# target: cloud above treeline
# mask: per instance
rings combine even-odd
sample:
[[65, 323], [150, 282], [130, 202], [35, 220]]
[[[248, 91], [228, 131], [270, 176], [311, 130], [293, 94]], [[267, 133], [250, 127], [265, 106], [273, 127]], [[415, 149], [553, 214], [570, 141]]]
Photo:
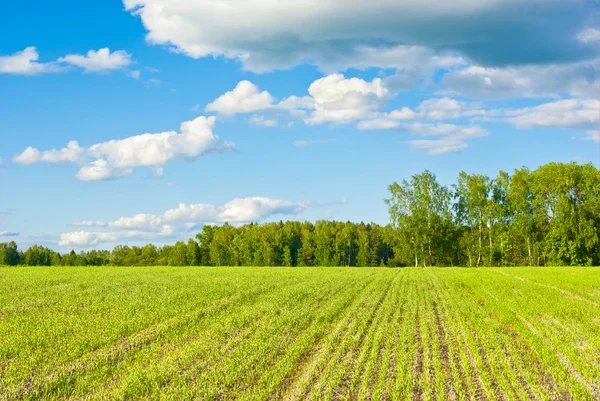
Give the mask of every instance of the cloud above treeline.
[[181, 203], [176, 207], [159, 214], [148, 214], [142, 213], [131, 216], [125, 216], [107, 223], [100, 221], [84, 221], [71, 224], [75, 226], [94, 227], [110, 229], [110, 232], [98, 231], [76, 231], [64, 233], [60, 237], [59, 246], [92, 246], [104, 242], [109, 242], [126, 239], [137, 240], [150, 240], [164, 238], [172, 238], [206, 224], [218, 224], [228, 222], [232, 224], [239, 224], [262, 221], [273, 216], [297, 216], [310, 206], [320, 206], [307, 202], [297, 202], [273, 199], [266, 197], [250, 197], [248, 198], [237, 198], [221, 205], [207, 204], [189, 204]]

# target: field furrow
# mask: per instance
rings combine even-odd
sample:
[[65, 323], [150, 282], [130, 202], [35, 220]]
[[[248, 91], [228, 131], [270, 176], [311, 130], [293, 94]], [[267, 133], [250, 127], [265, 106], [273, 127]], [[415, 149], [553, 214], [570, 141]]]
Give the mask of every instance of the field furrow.
[[78, 268], [39, 268], [0, 268], [0, 400], [100, 400], [104, 399], [193, 400], [530, 400], [600, 400], [600, 268], [504, 268], [500, 269], [422, 268]]

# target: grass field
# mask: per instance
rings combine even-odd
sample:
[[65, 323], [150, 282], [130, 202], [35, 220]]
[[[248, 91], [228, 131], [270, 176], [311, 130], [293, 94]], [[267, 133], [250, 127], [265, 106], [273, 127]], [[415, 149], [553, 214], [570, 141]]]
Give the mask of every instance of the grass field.
[[0, 399], [157, 399], [174, 400], [197, 399], [289, 399], [422, 399], [587, 400], [600, 399], [600, 268], [426, 269], [324, 268], [26, 268], [0, 268]]

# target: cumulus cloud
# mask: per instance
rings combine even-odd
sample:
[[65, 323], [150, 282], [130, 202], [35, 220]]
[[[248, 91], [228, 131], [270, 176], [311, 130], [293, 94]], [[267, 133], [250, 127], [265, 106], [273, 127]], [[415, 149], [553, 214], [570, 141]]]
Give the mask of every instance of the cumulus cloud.
[[436, 124], [438, 125], [429, 124], [415, 123], [408, 127], [410, 133], [422, 136], [436, 136], [436, 139], [425, 139], [411, 140], [407, 141], [413, 148], [424, 150], [430, 155], [441, 155], [441, 154], [458, 152], [465, 149], [469, 146], [468, 140], [483, 137], [489, 135], [488, 131], [478, 126], [463, 126], [448, 124]]
[[38, 63], [39, 55], [35, 47], [28, 47], [23, 50], [7, 56], [0, 56], [0, 73], [24, 75], [37, 75], [45, 73], [58, 72], [64, 70], [61, 66], [54, 62], [46, 63]]
[[25, 165], [42, 162], [51, 163], [75, 162], [83, 165], [76, 175], [77, 179], [86, 181], [115, 179], [130, 175], [135, 167], [147, 167], [160, 172], [167, 163], [177, 160], [191, 161], [209, 152], [220, 152], [230, 150], [235, 146], [231, 143], [222, 141], [213, 132], [215, 117], [201, 117], [181, 123], [180, 132], [171, 131], [153, 134], [148, 133], [131, 137], [94, 144], [88, 148], [82, 148], [74, 141], [70, 142], [66, 148], [58, 150], [43, 151], [30, 147], [12, 159], [17, 163]]
[[[7, 56], [0, 56], [0, 73], [24, 75], [36, 75], [55, 72], [62, 72], [68, 70], [68, 66], [74, 66], [83, 68], [87, 72], [105, 72], [123, 68], [132, 64], [131, 55], [123, 50], [118, 50], [111, 53], [108, 48], [104, 48], [97, 50], [89, 50], [87, 55], [71, 54], [61, 57], [57, 60], [52, 62], [42, 63], [38, 62], [39, 56], [36, 47], [28, 47], [23, 50]], [[136, 70], [129, 73], [130, 76], [136, 79], [140, 79], [140, 72]]]
[[103, 227], [105, 226], [105, 222], [101, 221], [97, 221], [85, 220], [84, 221], [72, 223], [71, 225], [73, 226], [90, 227]]
[[388, 113], [382, 113], [376, 118], [361, 121], [357, 124], [357, 128], [361, 130], [385, 130], [397, 128], [401, 126], [401, 120], [412, 120], [420, 117], [420, 114], [404, 106], [402, 109], [392, 111]]
[[126, 67], [132, 63], [131, 56], [130, 54], [123, 50], [118, 50], [111, 53], [109, 48], [102, 48], [96, 51], [94, 50], [89, 50], [86, 55], [76, 54], [69, 54], [58, 59], [58, 62], [66, 63], [72, 65], [83, 68], [87, 72], [105, 72]]
[[439, 155], [447, 153], [454, 153], [458, 152], [467, 148], [468, 146], [467, 142], [460, 138], [452, 137], [445, 137], [445, 138], [430, 140], [413, 140], [407, 141], [410, 145], [417, 149], [421, 149], [427, 151], [427, 154], [432, 155]]
[[600, 101], [595, 99], [565, 99], [547, 103], [536, 106], [517, 109], [496, 109], [488, 110], [480, 119], [484, 121], [503, 121], [514, 125], [518, 128], [533, 128], [537, 127], [548, 128], [593, 128], [600, 120]]
[[222, 205], [202, 204], [188, 204], [180, 203], [177, 208], [170, 209], [159, 215], [151, 214], [140, 214], [130, 217], [122, 217], [112, 222], [108, 223], [108, 227], [116, 229], [151, 231], [161, 231], [168, 227], [181, 227], [187, 224], [210, 223], [244, 223], [254, 221], [260, 221], [272, 215], [295, 215], [300, 213], [308, 206], [308, 202], [295, 202], [271, 199], [264, 197], [253, 197], [249, 198], [237, 198]]
[[253, 115], [249, 118], [249, 124], [260, 127], [276, 127], [277, 125], [277, 121], [272, 119], [268, 119], [261, 115], [255, 115], [257, 114]]
[[526, 97], [555, 97], [564, 95], [575, 96], [596, 96], [600, 87], [600, 81], [597, 74], [600, 69], [600, 58], [587, 61], [563, 64], [535, 65], [498, 68], [490, 68], [474, 65], [448, 72], [443, 77], [441, 83], [445, 92], [483, 99], [496, 99]]
[[0, 157], [0, 168], [6, 167], [6, 165], [3, 161], [2, 157]]
[[32, 147], [26, 148], [24, 152], [14, 157], [13, 162], [26, 165], [43, 162], [50, 163], [54, 163], [77, 162], [81, 160], [84, 155], [85, 150], [79, 146], [78, 141], [70, 141], [65, 148], [59, 150], [55, 149], [44, 151], [40, 151]]
[[18, 232], [12, 232], [4, 231], [0, 231], [0, 237], [16, 237], [20, 235]]
[[389, 118], [396, 120], [411, 120], [416, 118], [419, 117], [419, 114], [409, 108], [405, 107], [401, 108], [403, 109], [394, 110], [390, 112], [385, 115], [388, 119]]
[[[228, 116], [251, 113], [259, 111], [264, 112], [268, 112], [275, 117], [279, 112], [283, 111], [288, 112], [291, 117], [296, 118], [303, 118], [306, 114], [306, 110], [314, 107], [314, 101], [311, 97], [305, 96], [301, 97], [295, 96], [291, 96], [278, 102], [268, 91], [260, 91], [258, 87], [247, 79], [239, 82], [233, 90], [227, 92], [216, 99], [205, 107], [205, 111]], [[259, 115], [250, 117], [249, 123], [261, 126], [275, 126], [277, 121], [273, 118], [266, 119]]]
[[86, 247], [96, 245], [102, 242], [106, 242], [115, 241], [119, 238], [119, 234], [117, 233], [92, 232], [86, 231], [75, 231], [73, 232], [64, 233], [60, 235], [59, 246], [65, 246]]
[[130, 72], [129, 73], [128, 75], [136, 80], [140, 80], [141, 76], [141, 72], [138, 70], [134, 70]]
[[386, 113], [379, 113], [376, 118], [361, 121], [357, 124], [357, 128], [361, 130], [382, 130], [395, 129], [404, 126], [401, 120], [413, 120], [417, 119], [436, 120], [442, 120], [455, 119], [463, 117], [472, 117], [486, 113], [480, 109], [480, 105], [456, 100], [446, 97], [442, 98], [433, 98], [421, 102], [415, 111], [406, 107]]
[[159, 232], [152, 232], [136, 230], [128, 230], [112, 232], [77, 231], [64, 233], [60, 235], [59, 246], [65, 247], [69, 246], [81, 248], [91, 247], [101, 243], [132, 240], [139, 241], [139, 240], [152, 241], [173, 237], [174, 232], [171, 228], [167, 227], [165, 229]]
[[600, 130], [591, 130], [586, 132], [587, 136], [583, 139], [589, 140], [600, 143]]
[[414, 148], [426, 150], [429, 155], [438, 155], [446, 153], [456, 152], [466, 149], [469, 145], [469, 140], [489, 135], [488, 131], [476, 125], [459, 125], [443, 123], [434, 124], [419, 122], [413, 122], [401, 121], [417, 118], [421, 119], [440, 120], [444, 118], [456, 118], [474, 112], [468, 109], [467, 104], [463, 102], [457, 102], [447, 98], [426, 100], [417, 108], [421, 111], [416, 113], [409, 109], [397, 110], [393, 112], [384, 114], [378, 118], [361, 121], [356, 125], [359, 130], [397, 130], [409, 132], [410, 134], [425, 137], [437, 137], [433, 139], [419, 139], [406, 141]]
[[214, 101], [206, 106], [205, 111], [219, 113], [227, 116], [231, 116], [240, 113], [247, 113], [272, 108], [275, 99], [266, 91], [260, 92], [257, 86], [246, 80], [239, 82], [233, 90], [227, 92], [219, 97]]
[[599, 123], [600, 118], [600, 101], [590, 99], [586, 100], [574, 99], [568, 99], [544, 104], [534, 107], [515, 110], [508, 113], [514, 115], [506, 118], [506, 121], [511, 123], [520, 128], [543, 127], [562, 127], [566, 128], [575, 127], [585, 127]]
[[347, 70], [349, 68], [364, 70], [374, 67], [395, 70], [394, 75], [385, 78], [384, 81], [387, 87], [396, 91], [413, 89], [420, 81], [431, 76], [439, 69], [449, 70], [467, 64], [466, 60], [459, 55], [450, 53], [439, 54], [434, 50], [421, 46], [396, 45], [392, 46], [372, 46], [362, 45], [351, 51], [344, 49], [333, 57], [324, 58], [319, 63], [319, 68], [329, 74]]
[[401, 126], [401, 123], [397, 120], [389, 118], [383, 117], [381, 118], [377, 118], [368, 120], [360, 121], [357, 125], [358, 130], [384, 130], [395, 129]]
[[59, 246], [73, 246], [82, 247], [93, 246], [103, 242], [110, 242], [129, 239], [151, 239], [171, 237], [190, 230], [202, 224], [217, 224], [226, 222], [237, 224], [262, 221], [272, 216], [283, 215], [297, 215], [310, 206], [310, 202], [296, 202], [272, 199], [265, 197], [252, 197], [248, 198], [236, 198], [222, 205], [204, 204], [187, 204], [181, 203], [175, 208], [169, 209], [161, 214], [139, 214], [128, 217], [122, 217], [106, 224], [101, 222], [88, 221], [72, 224], [90, 227], [102, 226], [112, 230], [111, 232], [85, 231], [77, 231], [65, 233], [60, 236]]
[[594, 28], [588, 28], [578, 33], [577, 38], [580, 42], [585, 43], [591, 43], [600, 42], [600, 29]]
[[343, 74], [333, 74], [317, 80], [310, 85], [308, 92], [314, 100], [314, 109], [305, 120], [307, 124], [317, 124], [326, 122], [345, 123], [370, 117], [379, 109], [387, 98], [389, 91], [382, 83], [381, 78], [375, 78], [370, 82], [357, 78], [346, 79]]
[[[489, 65], [520, 64], [554, 62], [585, 58], [590, 54], [572, 34], [592, 15], [596, 13], [594, 2], [583, 0], [469, 0], [451, 1], [429, 0], [378, 0], [374, 2], [356, 1], [319, 1], [309, 0], [290, 2], [263, 0], [217, 2], [184, 0], [124, 0], [125, 8], [140, 18], [147, 31], [147, 39], [150, 43], [166, 45], [191, 57], [221, 56], [240, 60], [245, 68], [258, 72], [291, 67], [302, 63], [334, 64], [374, 43], [384, 43], [390, 47], [402, 45], [430, 48], [438, 52], [455, 51], [477, 62]], [[522, 15], [536, 15], [533, 20]]]
[[436, 98], [427, 100], [422, 102], [419, 107], [420, 114], [425, 118], [431, 120], [439, 120], [452, 119], [461, 117], [463, 112], [467, 106], [465, 102], [458, 101], [447, 97], [442, 98]]
[[130, 137], [120, 140], [114, 140], [93, 145], [88, 149], [89, 153], [96, 156], [105, 156], [111, 164], [119, 168], [140, 166], [153, 167], [160, 167], [171, 161], [178, 159], [193, 160], [209, 151], [226, 150], [230, 144], [221, 142], [218, 137], [213, 134], [213, 130], [216, 119], [212, 117], [201, 117], [181, 123], [180, 132], [171, 131], [155, 134], [144, 134]]
[[296, 118], [304, 118], [306, 115], [308, 109], [313, 109], [315, 104], [315, 100], [309, 96], [297, 96], [293, 95], [279, 102], [276, 106], [276, 108], [281, 110], [285, 110], [289, 112], [291, 117]]
[[121, 170], [113, 168], [105, 159], [98, 159], [83, 166], [82, 166], [75, 176], [78, 180], [85, 181], [108, 180], [116, 179], [128, 176], [133, 173], [133, 169], [123, 169]]
[[256, 85], [248, 81], [240, 81], [232, 91], [227, 92], [205, 107], [205, 111], [230, 116], [241, 113], [268, 112], [275, 116], [271, 118], [256, 116], [251, 117], [249, 122], [256, 125], [269, 126], [276, 125], [277, 112], [286, 111], [291, 118], [303, 119], [307, 124], [336, 123], [345, 123], [371, 116], [388, 100], [389, 91], [385, 86], [381, 78], [376, 78], [369, 82], [359, 78], [346, 79], [343, 74], [331, 74], [315, 81], [308, 88], [309, 96], [291, 96], [278, 102], [268, 91], [260, 91]]

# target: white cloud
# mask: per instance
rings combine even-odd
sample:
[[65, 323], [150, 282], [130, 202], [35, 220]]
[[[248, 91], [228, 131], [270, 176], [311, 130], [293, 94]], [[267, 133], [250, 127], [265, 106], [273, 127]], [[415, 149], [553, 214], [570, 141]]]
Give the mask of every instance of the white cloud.
[[89, 50], [87, 55], [75, 54], [69, 54], [58, 59], [58, 61], [83, 68], [87, 72], [104, 72], [123, 68], [130, 65], [132, 62], [130, 54], [123, 50], [118, 50], [111, 53], [109, 48], [103, 48], [96, 51], [94, 50]]
[[159, 215], [149, 214], [139, 214], [132, 217], [122, 217], [115, 221], [108, 223], [109, 227], [115, 229], [152, 231], [161, 231], [168, 227], [183, 227], [190, 223], [244, 223], [254, 221], [260, 221], [272, 215], [295, 215], [300, 213], [308, 206], [308, 202], [295, 202], [276, 200], [264, 197], [253, 197], [251, 198], [237, 198], [223, 205], [201, 204], [189, 204], [180, 203], [177, 208], [170, 209]]
[[398, 110], [394, 110], [390, 112], [385, 116], [387, 117], [396, 120], [410, 120], [418, 118], [419, 114], [410, 109], [406, 107], [401, 108], [403, 109]]
[[0, 157], [0, 168], [5, 167], [6, 167], [6, 165], [3, 161], [2, 157]]
[[0, 231], [0, 237], [14, 237], [19, 236], [19, 233], [16, 232]]
[[600, 143], [600, 130], [589, 130], [591, 131], [587, 131], [586, 136], [584, 139], [589, 140]]
[[301, 97], [292, 95], [278, 103], [275, 108], [288, 111], [292, 118], [305, 118], [308, 110], [313, 109], [315, 104], [315, 100], [309, 96], [301, 96]]
[[255, 114], [251, 116], [249, 120], [249, 124], [260, 127], [276, 127], [277, 125], [277, 121], [275, 120], [270, 119], [266, 119], [265, 116]]
[[375, 67], [395, 70], [395, 74], [384, 79], [387, 87], [396, 90], [406, 90], [414, 88], [421, 80], [434, 74], [437, 69], [452, 69], [467, 64], [466, 60], [455, 54], [438, 54], [432, 49], [421, 46], [409, 46], [403, 45], [374, 47], [361, 45], [353, 51], [342, 51], [336, 54], [334, 58], [328, 57], [320, 60], [319, 65], [322, 70], [328, 73], [334, 73], [347, 70], [349, 68], [364, 70]]
[[56, 63], [38, 63], [39, 55], [35, 47], [28, 47], [23, 50], [7, 56], [0, 56], [0, 73], [26, 75], [36, 75], [45, 73], [58, 72], [62, 71], [64, 69]]
[[308, 90], [314, 101], [314, 109], [305, 120], [307, 124], [317, 124], [326, 122], [345, 123], [360, 119], [364, 119], [374, 115], [388, 96], [388, 91], [380, 78], [375, 78], [370, 82], [357, 78], [346, 79], [343, 74], [333, 74], [317, 80], [311, 84]]
[[293, 142], [293, 146], [298, 147], [306, 147], [321, 144], [323, 144], [340, 142], [343, 140], [332, 138], [328, 138], [326, 139], [304, 140], [296, 140]]
[[434, 124], [414, 123], [407, 127], [411, 133], [423, 136], [460, 136], [466, 138], [475, 138], [485, 136], [489, 134], [489, 132], [479, 126], [466, 126], [450, 124]]
[[585, 43], [591, 43], [600, 42], [600, 29], [594, 28], [588, 28], [578, 33], [577, 38], [580, 42]]
[[227, 92], [205, 107], [205, 111], [217, 113], [228, 116], [243, 113], [250, 113], [259, 111], [268, 112], [274, 116], [267, 118], [258, 116], [250, 118], [249, 122], [253, 124], [272, 126], [276, 125], [277, 111], [287, 111], [292, 118], [303, 119], [308, 124], [318, 124], [327, 122], [344, 123], [374, 115], [388, 97], [389, 92], [379, 77], [370, 82], [357, 78], [346, 79], [343, 74], [331, 74], [313, 82], [308, 89], [310, 96], [291, 96], [278, 102], [268, 91], [260, 91], [258, 87], [249, 81], [240, 81], [232, 91]]
[[122, 178], [130, 175], [133, 173], [133, 169], [125, 169], [121, 170], [111, 167], [107, 161], [103, 159], [98, 159], [83, 166], [82, 166], [75, 176], [78, 180], [85, 181], [108, 180]]
[[596, 100], [591, 100], [568, 99], [545, 104], [531, 108], [527, 108], [515, 111], [517, 115], [513, 117], [509, 117], [505, 120], [513, 124], [520, 128], [543, 127], [584, 127], [598, 123], [600, 116], [600, 101]]
[[77, 162], [81, 160], [84, 155], [85, 151], [84, 149], [80, 147], [77, 141], [70, 141], [65, 148], [59, 150], [55, 149], [44, 151], [40, 151], [32, 147], [26, 148], [24, 152], [14, 157], [13, 161], [20, 164], [27, 165], [42, 162], [56, 164], [68, 162]]
[[582, 96], [596, 96], [600, 87], [600, 81], [597, 74], [600, 69], [600, 59], [590, 60], [590, 61], [562, 64], [536, 65], [500, 68], [487, 68], [480, 66], [473, 66], [448, 72], [442, 77], [442, 85], [447, 93], [459, 94], [475, 98], [494, 99], [526, 97], [555, 97], [563, 95]]
[[142, 166], [150, 167], [162, 166], [171, 161], [178, 159], [192, 160], [209, 151], [220, 150], [225, 146], [213, 132], [215, 117], [205, 117], [201, 116], [191, 121], [181, 123], [180, 133], [172, 131], [155, 134], [144, 134], [119, 140], [114, 140], [94, 145], [89, 148], [89, 153], [96, 156], [106, 156], [110, 164], [120, 168]]
[[[14, 161], [26, 165], [39, 162], [56, 163], [70, 162], [85, 163], [77, 173], [76, 178], [87, 181], [92, 180], [103, 180], [119, 178], [129, 175], [133, 172], [133, 168], [142, 166], [152, 168], [156, 172], [160, 171], [167, 163], [177, 160], [193, 160], [209, 152], [230, 151], [235, 145], [231, 143], [222, 141], [213, 133], [215, 117], [201, 117], [181, 123], [180, 133], [171, 131], [154, 134], [147, 133], [118, 140], [113, 140], [93, 145], [86, 149], [80, 147], [74, 140], [65, 148], [60, 150], [40, 151], [31, 147], [27, 148], [22, 154], [15, 156]], [[84, 161], [91, 158], [96, 159], [90, 163]]]
[[71, 225], [73, 226], [90, 227], [103, 227], [105, 226], [105, 222], [101, 221], [97, 221], [85, 220], [84, 221], [72, 223]]
[[384, 130], [395, 129], [401, 126], [400, 121], [392, 119], [383, 117], [384, 118], [377, 118], [369, 120], [360, 121], [357, 125], [358, 130]]
[[271, 108], [275, 99], [266, 91], [260, 92], [257, 86], [246, 80], [239, 82], [233, 90], [229, 91], [222, 95], [214, 101], [206, 106], [205, 111], [210, 112], [214, 112], [228, 116], [231, 116], [240, 113], [247, 113]]
[[72, 224], [89, 227], [106, 227], [114, 231], [108, 232], [78, 231], [65, 233], [60, 236], [59, 246], [69, 246], [84, 247], [96, 245], [103, 242], [110, 242], [127, 239], [151, 239], [170, 237], [193, 229], [202, 224], [215, 224], [227, 222], [234, 224], [238, 224], [261, 221], [275, 215], [297, 215], [309, 206], [309, 202], [295, 202], [271, 199], [264, 197], [253, 197], [249, 198], [236, 198], [222, 205], [202, 204], [187, 204], [181, 203], [175, 208], [166, 210], [163, 214], [140, 214], [130, 217], [122, 217], [107, 224], [102, 222], [86, 221]]
[[434, 139], [427, 139], [411, 140], [407, 141], [412, 147], [417, 149], [426, 150], [429, 155], [438, 155], [456, 152], [467, 149], [469, 140], [482, 137], [489, 135], [488, 131], [478, 126], [463, 126], [448, 124], [440, 124], [434, 125], [430, 124], [414, 123], [408, 127], [409, 132], [422, 136], [437, 136], [440, 138]]
[[459, 101], [445, 97], [443, 98], [434, 98], [423, 101], [417, 108], [417, 112], [405, 107], [399, 110], [394, 110], [388, 113], [379, 113], [376, 118], [362, 121], [357, 124], [357, 128], [361, 130], [382, 130], [395, 129], [403, 126], [401, 120], [427, 119], [430, 120], [441, 120], [454, 119], [467, 116], [470, 117], [482, 114], [484, 112], [479, 110], [477, 105]]
[[533, 107], [529, 107], [518, 109], [496, 109], [487, 111], [481, 120], [486, 121], [502, 121], [513, 124], [518, 128], [532, 128], [536, 127], [553, 128], [591, 128], [600, 121], [600, 101], [595, 99], [564, 99], [553, 102], [546, 103]]
[[441, 98], [436, 98], [427, 100], [422, 102], [419, 107], [419, 111], [422, 117], [431, 120], [438, 120], [453, 119], [461, 117], [463, 112], [467, 107], [467, 103], [446, 97]]
[[400, 120], [411, 120], [419, 118], [419, 114], [407, 107], [404, 107], [399, 110], [394, 110], [388, 113], [380, 113], [377, 118], [361, 121], [357, 124], [357, 128], [361, 130], [385, 130], [397, 128], [401, 126]]
[[144, 240], [151, 241], [171, 237], [175, 234], [171, 227], [165, 226], [164, 229], [158, 232], [154, 232], [135, 230], [127, 230], [115, 232], [103, 232], [81, 231], [70, 232], [61, 234], [59, 244], [58, 246], [83, 248], [90, 247], [103, 243], [127, 240]]
[[[24, 75], [37, 75], [45, 73], [62, 72], [69, 70], [66, 65], [81, 67], [87, 72], [105, 72], [123, 68], [132, 64], [131, 55], [123, 50], [118, 50], [111, 53], [108, 48], [102, 48], [97, 51], [93, 50], [88, 51], [87, 55], [75, 54], [69, 54], [53, 62], [43, 63], [38, 62], [39, 56], [36, 47], [28, 47], [23, 50], [7, 56], [0, 56], [0, 73]], [[140, 80], [140, 70], [135, 70], [128, 73], [129, 77]]]
[[[89, 227], [106, 227], [110, 232], [86, 231], [78, 231], [61, 234], [59, 245], [80, 247], [93, 246], [103, 242], [110, 242], [128, 240], [154, 240], [162, 238], [173, 237], [195, 230], [202, 225], [222, 224], [226, 222], [236, 225], [252, 222], [260, 222], [278, 216], [297, 216], [310, 207], [325, 207], [332, 203], [314, 203], [303, 201], [297, 202], [273, 199], [266, 197], [249, 197], [247, 198], [236, 198], [226, 203], [220, 205], [210, 204], [189, 204], [181, 203], [176, 207], [159, 214], [148, 214], [142, 213], [132, 216], [125, 216], [108, 223], [96, 222], [91, 220], [73, 224]], [[345, 204], [348, 199], [343, 198], [334, 204]]]
[[413, 140], [407, 141], [410, 145], [417, 149], [426, 150], [428, 155], [439, 155], [447, 153], [455, 153], [465, 149], [468, 147], [468, 143], [463, 140], [456, 138], [450, 137], [438, 139], [430, 140]]
[[[588, 55], [571, 33], [595, 12], [594, 2], [577, 1], [575, 7], [572, 0], [465, 0], [453, 1], [431, 0], [378, 0], [374, 2], [333, 0], [329, 1], [304, 0], [295, 2], [267, 0], [195, 1], [191, 0], [124, 0], [125, 8], [140, 18], [148, 33], [146, 38], [150, 43], [166, 45], [173, 50], [195, 58], [220, 56], [241, 60], [244, 68], [259, 72], [292, 67], [299, 64], [313, 63], [322, 66], [341, 64], [349, 58], [361, 67], [364, 62], [358, 56], [367, 44], [385, 43], [392, 48], [402, 45], [431, 48], [437, 51], [457, 51], [469, 58], [499, 65], [560, 61], [571, 58], [584, 58]], [[375, 54], [371, 66], [390, 62]], [[522, 16], [534, 14], [536, 17], [533, 21]]]
[[86, 247], [96, 245], [102, 242], [106, 242], [115, 241], [119, 238], [119, 234], [115, 233], [94, 232], [84, 231], [77, 231], [60, 234], [59, 246], [65, 246]]

